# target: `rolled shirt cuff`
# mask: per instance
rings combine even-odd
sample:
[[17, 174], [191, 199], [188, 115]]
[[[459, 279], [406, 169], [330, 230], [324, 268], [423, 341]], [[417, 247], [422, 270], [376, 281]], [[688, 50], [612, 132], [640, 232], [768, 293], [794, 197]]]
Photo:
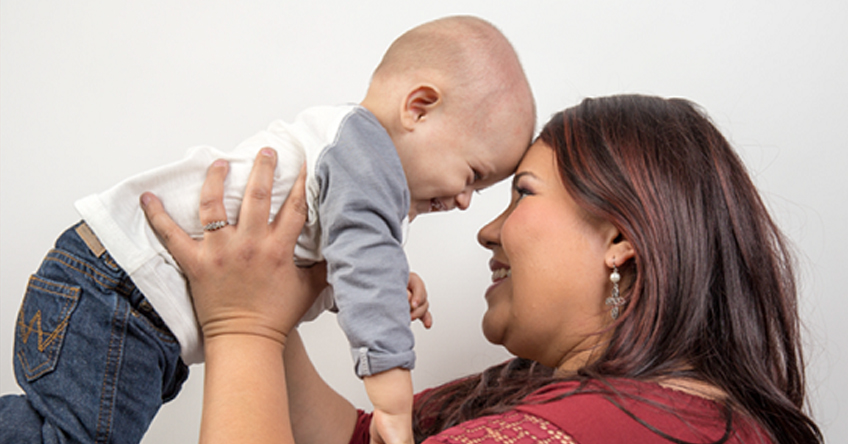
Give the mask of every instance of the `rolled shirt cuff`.
[[402, 353], [392, 354], [382, 353], [371, 351], [366, 347], [350, 349], [354, 360], [355, 371], [358, 377], [362, 378], [376, 374], [395, 368], [413, 369], [415, 362], [415, 353], [411, 350]]

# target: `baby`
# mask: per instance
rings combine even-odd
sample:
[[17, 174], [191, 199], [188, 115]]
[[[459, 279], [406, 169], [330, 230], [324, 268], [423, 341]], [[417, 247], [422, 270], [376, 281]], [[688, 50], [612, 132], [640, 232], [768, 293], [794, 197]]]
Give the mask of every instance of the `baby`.
[[[266, 146], [276, 149], [279, 158], [271, 207], [279, 209], [305, 161], [307, 168], [308, 217], [295, 254], [302, 265], [326, 260], [330, 287], [305, 317], [310, 320], [326, 309], [337, 311], [338, 321], [350, 343], [356, 374], [362, 378], [382, 428], [401, 442], [411, 442], [412, 387], [409, 370], [415, 366], [407, 289], [410, 273], [402, 247], [406, 223], [422, 213], [468, 208], [472, 193], [510, 176], [530, 142], [535, 124], [534, 105], [530, 89], [515, 52], [504, 36], [488, 22], [470, 17], [450, 17], [420, 25], [396, 39], [375, 71], [365, 98], [359, 105], [310, 108], [289, 124], [278, 120], [228, 153], [198, 146], [182, 161], [132, 177], [105, 192], [82, 199], [75, 204], [84, 221], [63, 234], [30, 285], [18, 321], [16, 373], [33, 406], [46, 405], [72, 391], [85, 393], [82, 404], [94, 404], [90, 427], [84, 414], [68, 415], [72, 402], [43, 409], [41, 415], [76, 434], [100, 434], [104, 401], [109, 403], [108, 431], [124, 439], [136, 429], [143, 433], [161, 401], [174, 397], [186, 375], [185, 365], [202, 361], [202, 337], [194, 317], [188, 289], [177, 264], [154, 235], [137, 203], [139, 194], [149, 190], [160, 198], [170, 216], [193, 237], [234, 223], [255, 153]], [[197, 215], [201, 187], [208, 166], [219, 157], [230, 162], [224, 201], [230, 220], [202, 224]], [[52, 331], [56, 337], [49, 345], [29, 338], [37, 327], [39, 334]], [[156, 398], [147, 413], [138, 398], [152, 395]], [[144, 388], [135, 381], [135, 376], [161, 385]], [[129, 307], [121, 325], [115, 320], [121, 306]], [[118, 368], [109, 386], [101, 379], [108, 377], [112, 365]], [[59, 355], [90, 356], [91, 363]], [[151, 328], [153, 333], [136, 332], [136, 328]], [[146, 325], [132, 327], [135, 318]], [[105, 358], [119, 346], [122, 352]], [[67, 296], [56, 304], [59, 291]]]

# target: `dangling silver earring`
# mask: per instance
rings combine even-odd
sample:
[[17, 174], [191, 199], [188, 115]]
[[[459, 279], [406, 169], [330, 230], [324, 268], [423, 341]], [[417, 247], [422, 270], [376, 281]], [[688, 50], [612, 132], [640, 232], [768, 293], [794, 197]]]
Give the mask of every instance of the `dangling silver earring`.
[[616, 320], [619, 316], [620, 312], [620, 307], [624, 305], [625, 301], [620, 295], [619, 285], [620, 277], [619, 271], [616, 265], [613, 263], [613, 270], [609, 277], [613, 285], [611, 296], [606, 299], [605, 304], [612, 306], [611, 313], [612, 320]]

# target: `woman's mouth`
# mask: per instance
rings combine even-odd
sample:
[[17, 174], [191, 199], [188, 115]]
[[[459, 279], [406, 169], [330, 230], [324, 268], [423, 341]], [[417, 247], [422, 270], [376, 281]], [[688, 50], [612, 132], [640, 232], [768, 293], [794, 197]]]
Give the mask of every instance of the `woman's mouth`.
[[511, 277], [511, 268], [507, 265], [493, 259], [489, 263], [489, 267], [492, 272], [491, 279], [492, 283], [485, 293], [485, 298], [488, 300], [494, 293], [496, 288], [498, 288], [506, 279]]
[[511, 269], [501, 268], [492, 271], [492, 280], [493, 282], [497, 282], [511, 276]]
[[493, 283], [498, 283], [503, 280], [511, 276], [511, 269], [509, 266], [494, 259], [489, 261], [489, 267], [492, 272], [491, 278]]

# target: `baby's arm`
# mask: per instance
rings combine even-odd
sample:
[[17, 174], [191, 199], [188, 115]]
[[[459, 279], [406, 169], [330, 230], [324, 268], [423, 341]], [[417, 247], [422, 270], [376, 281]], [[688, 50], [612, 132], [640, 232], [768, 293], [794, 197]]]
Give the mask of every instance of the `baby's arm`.
[[412, 435], [411, 423], [412, 419], [413, 392], [410, 371], [402, 368], [396, 368], [363, 378], [368, 396], [374, 406], [374, 410], [371, 423], [371, 442], [381, 444], [410, 444], [414, 442]]
[[[411, 416], [413, 393], [410, 371], [406, 369], [397, 368], [364, 378], [366, 390], [374, 408], [371, 430], [372, 442], [392, 444], [399, 443], [412, 443]], [[429, 305], [426, 289], [423, 281], [417, 273], [411, 272], [409, 277], [408, 292], [411, 320], [420, 320], [425, 327], [429, 329], [432, 325], [432, 317], [429, 311]]]
[[[321, 189], [317, 200], [321, 223], [322, 252], [328, 264], [328, 280], [335, 292], [339, 323], [349, 340], [357, 374], [365, 379], [366, 388], [376, 410], [374, 416], [375, 442], [412, 443], [411, 425], [412, 387], [409, 371], [401, 369], [414, 367], [414, 337], [410, 327], [410, 319], [416, 317], [429, 324], [426, 299], [421, 299], [416, 289], [421, 287], [420, 278], [412, 278], [415, 286], [410, 288], [410, 277], [407, 259], [402, 246], [404, 232], [403, 221], [409, 210], [409, 195], [406, 180], [394, 146], [378, 122], [357, 114], [346, 120], [335, 145], [324, 151], [316, 165], [316, 177]], [[414, 296], [404, 304], [403, 289]]]

